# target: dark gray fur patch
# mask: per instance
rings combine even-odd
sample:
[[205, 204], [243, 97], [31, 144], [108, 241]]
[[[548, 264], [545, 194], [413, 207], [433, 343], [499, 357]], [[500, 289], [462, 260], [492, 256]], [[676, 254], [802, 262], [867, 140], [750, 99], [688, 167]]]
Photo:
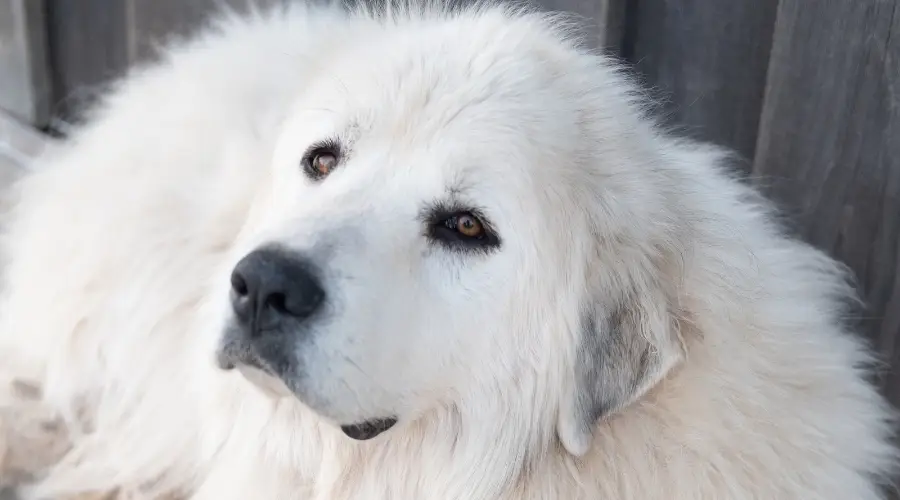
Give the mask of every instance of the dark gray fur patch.
[[637, 329], [636, 319], [629, 311], [619, 311], [607, 319], [598, 318], [594, 311], [590, 309], [584, 317], [582, 342], [579, 350], [576, 370], [577, 390], [577, 410], [583, 419], [584, 428], [589, 428], [598, 420], [618, 410], [633, 399], [642, 382], [652, 371], [653, 364], [658, 362], [653, 357], [650, 344]]

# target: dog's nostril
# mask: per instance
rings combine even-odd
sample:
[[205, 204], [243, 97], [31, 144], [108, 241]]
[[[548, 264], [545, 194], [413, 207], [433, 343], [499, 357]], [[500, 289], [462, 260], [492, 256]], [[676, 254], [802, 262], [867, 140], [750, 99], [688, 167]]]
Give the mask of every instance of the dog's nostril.
[[247, 284], [243, 277], [239, 273], [235, 272], [231, 274], [231, 284], [232, 288], [237, 295], [242, 296], [246, 296], [249, 292]]
[[266, 298], [266, 305], [271, 308], [276, 312], [282, 314], [290, 314], [290, 312], [287, 308], [286, 300], [286, 296], [282, 293], [273, 293]]
[[276, 315], [283, 315], [292, 316], [296, 318], [305, 318], [311, 315], [318, 307], [324, 298], [324, 294], [317, 288], [309, 289], [299, 288], [285, 292], [273, 292], [263, 298], [264, 314], [269, 313], [273, 313]]

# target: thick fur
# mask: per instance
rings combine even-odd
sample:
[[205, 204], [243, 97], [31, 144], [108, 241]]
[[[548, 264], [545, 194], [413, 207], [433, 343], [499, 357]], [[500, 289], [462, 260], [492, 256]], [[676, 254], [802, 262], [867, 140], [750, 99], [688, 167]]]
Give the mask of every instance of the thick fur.
[[[42, 408], [64, 419], [70, 448], [55, 455], [22, 494], [29, 498], [61, 498], [93, 490], [135, 498], [246, 499], [771, 499], [876, 500], [894, 467], [891, 411], [868, 381], [871, 353], [841, 321], [853, 294], [838, 263], [782, 232], [765, 200], [729, 174], [722, 150], [670, 137], [647, 117], [642, 96], [612, 61], [578, 47], [564, 18], [483, 4], [451, 11], [434, 7], [357, 10], [299, 6], [227, 18], [124, 79], [80, 130], [17, 185], [3, 248], [7, 263], [0, 321], [0, 364], [7, 387], [1, 394], [7, 408], [20, 402], [10, 386], [40, 385]], [[292, 354], [303, 362], [302, 397], [273, 397], [237, 372], [223, 372], [213, 363], [218, 343], [232, 316], [228, 303], [230, 269], [249, 251], [270, 242], [318, 256], [333, 311]], [[427, 241], [421, 212], [450, 199], [484, 211], [502, 241], [494, 251], [462, 252]], [[317, 183], [305, 178], [300, 159], [310, 144], [330, 136], [347, 142], [347, 158], [332, 175]], [[399, 424], [371, 441], [351, 441], [337, 425], [390, 415], [399, 417]]]

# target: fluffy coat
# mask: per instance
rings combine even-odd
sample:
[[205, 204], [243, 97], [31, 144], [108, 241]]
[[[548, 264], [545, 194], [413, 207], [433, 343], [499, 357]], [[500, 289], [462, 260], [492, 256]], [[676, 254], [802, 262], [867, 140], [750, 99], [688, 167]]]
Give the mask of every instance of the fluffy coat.
[[[0, 318], [0, 406], [63, 421], [68, 448], [52, 453], [21, 494], [26, 498], [65, 498], [89, 492], [116, 492], [124, 498], [254, 499], [632, 499], [767, 499], [878, 500], [894, 466], [891, 410], [869, 381], [870, 351], [841, 320], [854, 296], [841, 265], [782, 231], [767, 201], [728, 172], [728, 152], [669, 136], [647, 116], [645, 98], [612, 60], [579, 47], [566, 18], [500, 6], [351, 9], [299, 5], [225, 18], [125, 77], [79, 130], [16, 185], [2, 246], [6, 263]], [[311, 400], [271, 397], [236, 373], [221, 372], [213, 362], [216, 343], [227, 321], [228, 274], [241, 255], [270, 240], [299, 248], [328, 234], [336, 267], [354, 279], [333, 278], [345, 300], [335, 327], [318, 336], [309, 370]], [[503, 245], [491, 255], [453, 255], [423, 243], [416, 210], [461, 185], [490, 214]], [[352, 117], [353, 159], [319, 185], [305, 181], [295, 165], [309, 142]], [[335, 423], [389, 409], [400, 415], [400, 424], [369, 442], [351, 441]], [[15, 436], [40, 435], [21, 416], [6, 421]], [[22, 385], [40, 387], [23, 400]]]

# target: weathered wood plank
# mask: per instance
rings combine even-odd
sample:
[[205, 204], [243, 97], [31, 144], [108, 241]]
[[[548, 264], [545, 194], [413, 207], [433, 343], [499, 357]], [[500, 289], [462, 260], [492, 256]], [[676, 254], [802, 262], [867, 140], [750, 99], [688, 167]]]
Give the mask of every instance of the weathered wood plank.
[[596, 47], [615, 53], [619, 53], [624, 35], [625, 9], [628, 0], [542, 0], [538, 3], [545, 9], [552, 11], [563, 11], [576, 14], [581, 17], [581, 21], [588, 32], [584, 33], [590, 43], [594, 43]]
[[799, 230], [808, 240], [846, 262], [855, 271], [870, 308], [862, 319], [876, 347], [894, 365], [883, 381], [885, 392], [895, 404], [900, 403], [900, 264], [900, 0], [819, 1], [813, 9], [806, 0], [783, 0], [779, 10], [754, 171], [769, 192], [793, 214]]
[[174, 35], [184, 35], [196, 28], [213, 12], [220, 7], [246, 8], [249, 4], [264, 5], [284, 0], [77, 0], [46, 0], [48, 12], [47, 21], [53, 63], [54, 113], [66, 119], [77, 119], [80, 109], [89, 105], [98, 94], [104, 90], [105, 84], [120, 76], [134, 64], [154, 57], [157, 53], [156, 49]]
[[[250, 5], [263, 6], [280, 3], [285, 0], [133, 0], [109, 1], [105, 0], [46, 0], [48, 10], [47, 21], [53, 67], [54, 113], [68, 120], [77, 119], [79, 110], [90, 103], [109, 81], [123, 74], [126, 69], [136, 63], [154, 57], [158, 46], [164, 44], [173, 36], [185, 35], [195, 29], [219, 8], [228, 7], [244, 10]], [[622, 36], [623, 19], [625, 0], [544, 0], [538, 4], [546, 9], [572, 12], [582, 17], [587, 24], [588, 36], [596, 38], [596, 45], [616, 51]], [[5, 2], [26, 0], [0, 0]]]
[[683, 133], [733, 148], [746, 158], [752, 158], [755, 148], [758, 119], [764, 92], [767, 65], [778, 0], [631, 0], [628, 5], [626, 36], [622, 54], [636, 65], [636, 69], [646, 82], [662, 94], [664, 115]]
[[251, 5], [262, 7], [284, 0], [193, 0], [189, 2], [182, 0], [127, 0], [129, 5], [129, 30], [134, 46], [133, 59], [140, 60], [153, 57], [159, 45], [164, 44], [173, 36], [184, 36], [199, 28], [210, 16], [225, 8], [232, 8], [240, 12], [245, 10]]
[[[11, 115], [0, 110], [0, 157], [8, 162], [14, 162], [22, 168], [30, 168], [30, 161], [42, 154], [54, 141]], [[0, 191], [2, 191], [3, 182], [0, 182]]]
[[81, 107], [90, 103], [106, 82], [118, 76], [129, 66], [129, 41], [126, 22], [126, 2], [103, 0], [45, 0], [47, 5], [47, 25], [54, 99], [53, 111], [55, 115], [68, 119], [76, 117]]
[[0, 0], [0, 107], [27, 123], [39, 126], [45, 125], [50, 116], [50, 88], [45, 41], [44, 9], [41, 2], [29, 0]]

